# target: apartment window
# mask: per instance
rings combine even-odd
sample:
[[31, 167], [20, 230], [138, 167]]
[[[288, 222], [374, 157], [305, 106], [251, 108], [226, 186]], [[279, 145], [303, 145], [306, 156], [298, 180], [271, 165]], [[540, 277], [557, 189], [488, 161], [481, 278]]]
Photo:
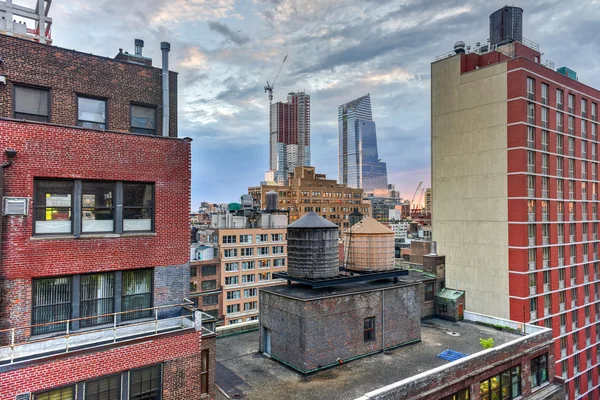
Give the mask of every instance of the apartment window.
[[152, 231], [154, 220], [154, 185], [143, 183], [123, 183], [123, 232], [140, 231]]
[[226, 296], [227, 300], [233, 300], [240, 299], [240, 291], [238, 290], [234, 290], [236, 291], [228, 291], [226, 292]]
[[425, 301], [433, 301], [434, 299], [434, 283], [425, 283], [424, 293]]
[[534, 249], [529, 249], [528, 252], [528, 259], [530, 263], [535, 262], [536, 260], [536, 250]]
[[269, 255], [269, 248], [267, 247], [258, 247], [257, 250], [257, 254], [260, 255]]
[[591, 105], [591, 116], [592, 120], [596, 121], [597, 119], [597, 104], [592, 102]]
[[258, 262], [257, 260], [258, 266], [258, 268], [270, 268], [271, 265], [270, 260], [259, 260]]
[[99, 317], [101, 315], [114, 313], [114, 292], [115, 284], [114, 273], [102, 273], [100, 274], [82, 275], [80, 279], [80, 318], [98, 316], [98, 317], [84, 319], [79, 321], [82, 327], [112, 322], [113, 318], [110, 316]]
[[223, 239], [223, 244], [235, 244], [237, 239], [235, 235], [224, 235], [222, 241]]
[[257, 234], [256, 237], [256, 241], [257, 243], [268, 242], [268, 234]]
[[549, 156], [548, 154], [542, 154], [542, 160], [541, 158], [542, 164], [542, 173], [544, 174], [548, 174]]
[[587, 99], [583, 99], [582, 97], [581, 102], [581, 115], [583, 118], [587, 118]]
[[276, 267], [281, 267], [285, 266], [285, 260], [284, 258], [282, 259], [274, 259], [273, 262], [273, 266]]
[[242, 262], [242, 270], [245, 271], [250, 270], [254, 270], [255, 268], [255, 261], [245, 261], [247, 262]]
[[568, 103], [569, 113], [574, 113], [574, 108], [575, 98], [574, 94], [569, 94], [568, 97]]
[[541, 110], [541, 117], [542, 127], [547, 128], [548, 128], [548, 108], [544, 107], [542, 107]]
[[536, 312], [537, 310], [537, 298], [530, 298], [530, 312]]
[[547, 355], [547, 353], [534, 358], [531, 361], [531, 379], [532, 387], [536, 387], [548, 381]]
[[161, 400], [162, 374], [162, 369], [160, 364], [152, 366], [130, 371], [130, 375], [129, 400]]
[[[121, 311], [127, 312], [121, 315], [122, 320], [128, 320], [137, 318], [148, 317], [152, 315], [152, 310], [143, 310], [152, 307], [152, 279], [153, 271], [150, 269], [144, 269], [144, 270], [122, 271], [122, 288]], [[142, 310], [144, 311], [134, 311], [136, 310]]]
[[50, 91], [45, 89], [21, 86], [15, 85], [13, 95], [13, 105], [14, 103], [13, 116], [15, 119], [19, 119], [42, 122], [50, 122]]
[[78, 118], [77, 125], [83, 127], [87, 128], [104, 130], [106, 127], [107, 103], [105, 99], [100, 99], [78, 96], [78, 101], [77, 108]]
[[267, 281], [271, 279], [271, 273], [267, 272], [263, 273], [259, 273], [258, 275], [258, 279], [260, 283], [261, 282]]
[[548, 197], [549, 185], [549, 178], [547, 177], [542, 177], [542, 193], [543, 197]]
[[247, 275], [242, 275], [242, 284], [248, 283], [252, 283], [255, 282], [256, 278], [254, 274], [251, 274]]
[[[32, 325], [44, 324], [70, 319], [71, 313], [71, 277], [62, 277], [58, 278], [33, 279], [32, 298]], [[66, 322], [59, 324], [55, 324], [39, 326], [32, 328], [34, 334], [66, 330]]]
[[249, 289], [244, 289], [244, 298], [249, 298], [258, 296], [257, 295], [257, 290], [256, 288], [253, 288]]
[[228, 272], [237, 272], [239, 269], [239, 264], [236, 262], [232, 263], [225, 263], [225, 271]]
[[233, 285], [237, 285], [239, 281], [239, 277], [237, 276], [232, 276], [230, 277], [225, 277], [225, 284], [226, 286]]
[[[587, 121], [583, 120], [581, 122], [581, 137], [583, 138], [587, 138]], [[583, 143], [582, 146], [584, 146]]]
[[35, 234], [57, 234], [72, 233], [72, 220], [73, 200], [74, 181], [35, 180], [35, 219], [34, 230]]
[[67, 386], [61, 388], [55, 389], [34, 394], [33, 399], [36, 400], [75, 400], [75, 386]]
[[544, 130], [542, 130], [541, 140], [542, 148], [543, 151], [548, 151], [548, 140], [549, 132]]
[[207, 276], [216, 275], [216, 265], [205, 265], [207, 266], [202, 266], [202, 276]]
[[147, 106], [137, 105], [132, 104], [130, 109], [131, 115], [131, 124], [130, 131], [134, 133], [138, 133], [150, 135], [156, 135], [156, 108]]
[[364, 342], [366, 343], [375, 341], [375, 317], [364, 318], [364, 325], [363, 323], [364, 329]]
[[242, 322], [242, 320], [240, 317], [239, 319], [235, 319], [229, 320], [227, 324], [229, 325], [233, 325], [238, 324]]
[[88, 182], [84, 181], [82, 184], [82, 223], [81, 230], [83, 233], [104, 232], [115, 232], [114, 215], [114, 196], [115, 182]]
[[[557, 112], [556, 113], [556, 127], [559, 132], [564, 132], [564, 117], [563, 113]], [[561, 136], [561, 143], [560, 147], [562, 150], [562, 135], [557, 134], [557, 137]], [[559, 147], [558, 145], [557, 143], [557, 147]]]
[[557, 89], [556, 92], [556, 108], [562, 110], [563, 108], [563, 102], [564, 94], [563, 90], [559, 89]]
[[528, 172], [535, 172], [535, 153], [532, 151], [528, 151]]
[[445, 397], [441, 400], [468, 400], [470, 399], [470, 395], [469, 388], [465, 388], [451, 395]]
[[508, 399], [513, 399], [519, 397], [521, 394], [521, 370], [519, 365], [506, 370], [499, 374], [491, 377], [480, 382], [480, 399], [483, 400]]
[[534, 127], [528, 126], [527, 145], [528, 148], [534, 149], [535, 147], [535, 129]]
[[240, 235], [240, 243], [247, 244], [251, 244], [252, 242], [252, 235]]
[[535, 195], [535, 176], [531, 175], [528, 175], [527, 180], [528, 178], [528, 194], [530, 197], [534, 197]]
[[254, 254], [254, 248], [241, 248], [241, 250], [240, 252], [242, 257], [247, 256], [253, 256]]
[[529, 286], [534, 293], [536, 293], [537, 281], [537, 275], [534, 273], [530, 274], [529, 275]]
[[534, 100], [535, 98], [535, 80], [532, 78], [528, 77], [527, 80], [527, 95], [528, 99]]
[[283, 254], [284, 252], [284, 246], [273, 246], [273, 254]]
[[542, 83], [541, 86], [541, 102], [544, 104], [548, 104], [548, 98], [549, 88], [548, 84]]
[[85, 382], [85, 400], [121, 399], [121, 373]]
[[230, 305], [227, 305], [226, 310], [227, 314], [237, 313], [240, 312], [240, 305], [238, 304], [234, 304]]
[[528, 123], [533, 125], [534, 123], [535, 125], [535, 104], [533, 103], [528, 103], [527, 107], [527, 111]]
[[252, 311], [257, 309], [257, 302], [255, 301], [251, 301], [253, 302], [245, 302], [244, 305], [244, 311]]
[[283, 234], [279, 233], [280, 234], [272, 234], [271, 236], [271, 240], [274, 242], [279, 242], [283, 240]]
[[201, 385], [201, 393], [204, 394], [209, 392], [209, 362], [210, 360], [209, 355], [209, 351], [210, 350], [206, 349], [201, 351], [201, 369], [200, 373]]
[[224, 258], [230, 258], [237, 257], [237, 249], [225, 249], [223, 250]]
[[208, 296], [203, 296], [203, 305], [206, 306], [217, 305], [218, 303], [218, 295], [206, 295]]

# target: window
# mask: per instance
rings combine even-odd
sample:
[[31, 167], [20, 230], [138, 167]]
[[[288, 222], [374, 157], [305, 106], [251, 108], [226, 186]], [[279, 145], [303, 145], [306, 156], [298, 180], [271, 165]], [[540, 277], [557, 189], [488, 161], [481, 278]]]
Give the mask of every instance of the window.
[[527, 95], [528, 99], [535, 99], [535, 80], [532, 78], [528, 77], [527, 80]]
[[441, 400], [469, 400], [470, 398], [469, 388], [465, 388], [451, 395], [445, 397]]
[[568, 105], [569, 111], [570, 113], [574, 113], [574, 108], [575, 98], [574, 94], [569, 94], [568, 97]]
[[218, 303], [218, 295], [206, 295], [208, 296], [203, 296], [203, 304], [204, 306], [217, 305]]
[[250, 270], [254, 270], [255, 268], [255, 261], [249, 261], [245, 262], [242, 262], [242, 269], [243, 271]]
[[527, 114], [528, 120], [526, 121], [530, 124], [535, 124], [535, 104], [533, 103], [528, 103], [527, 108]]
[[152, 107], [137, 105], [131, 105], [131, 126], [130, 131], [134, 133], [138, 133], [151, 135], [155, 135], [156, 131], [156, 109]]
[[527, 161], [528, 167], [528, 171], [531, 172], [535, 172], [535, 153], [532, 151], [528, 151], [528, 163]]
[[[557, 112], [556, 115], [556, 127], [559, 132], [564, 132], [563, 129], [564, 125], [563, 123], [564, 119], [563, 118], [563, 114], [559, 112]], [[557, 148], [560, 148], [561, 150], [559, 153], [562, 154], [562, 139], [562, 135], [557, 135], [557, 137], [560, 136], [561, 138], [561, 142], [559, 147], [558, 142], [557, 143]]]
[[256, 297], [257, 295], [257, 290], [256, 288], [252, 288], [250, 289], [244, 289], [244, 298]]
[[542, 83], [541, 86], [541, 100], [543, 104], [548, 104], [548, 98], [549, 88], [548, 84]]
[[75, 390], [75, 386], [68, 386], [63, 388], [55, 389], [35, 394], [33, 397], [34, 400], [74, 400]]
[[114, 287], [115, 285], [113, 273], [102, 273], [100, 274], [82, 275], [80, 279], [80, 317], [86, 317], [97, 316], [97, 317], [80, 320], [81, 327], [112, 322], [114, 317], [110, 316], [99, 317], [101, 315], [114, 313]]
[[519, 397], [521, 394], [521, 370], [520, 365], [506, 370], [499, 374], [491, 377], [480, 382], [480, 399], [483, 400], [508, 399], [513, 399]]
[[541, 140], [542, 148], [543, 151], [548, 151], [548, 145], [549, 141], [548, 136], [549, 138], [549, 132], [545, 130], [542, 130]]
[[541, 115], [542, 127], [547, 128], [548, 128], [548, 117], [549, 111], [547, 107], [542, 107], [541, 110]]
[[528, 126], [527, 145], [528, 148], [534, 149], [535, 147], [535, 129], [534, 127]]
[[375, 317], [364, 318], [364, 343], [372, 342], [375, 341]]
[[257, 250], [257, 254], [260, 255], [269, 255], [269, 247], [258, 247]]
[[240, 312], [240, 305], [238, 304], [234, 304], [230, 305], [227, 305], [226, 310], [227, 314], [236, 313]]
[[202, 276], [209, 276], [216, 275], [216, 265], [204, 265], [206, 266], [202, 266]]
[[223, 250], [224, 254], [224, 257], [227, 258], [237, 257], [237, 249], [225, 249]]
[[424, 293], [425, 301], [433, 301], [434, 299], [434, 283], [425, 283]]
[[[152, 310], [144, 310], [145, 309], [152, 307], [152, 279], [153, 271], [150, 269], [143, 270], [123, 271], [122, 276], [122, 312], [132, 311], [121, 315], [122, 320], [127, 320], [137, 318], [148, 317], [152, 315]], [[142, 310], [144, 311], [134, 311], [135, 310]]]
[[252, 311], [257, 309], [257, 302], [255, 301], [251, 301], [253, 302], [248, 302], [244, 303], [244, 311]]
[[121, 399], [121, 374], [117, 374], [85, 382], [85, 400]]
[[34, 230], [36, 234], [53, 234], [72, 233], [73, 181], [35, 180], [35, 219]]
[[248, 275], [242, 275], [242, 282], [243, 284], [247, 283], [251, 283], [255, 282], [255, 276], [254, 274], [250, 274]]
[[[35, 325], [70, 319], [71, 313], [71, 277], [61, 277], [59, 278], [46, 278], [33, 280], [32, 306], [32, 324]], [[66, 330], [66, 323], [55, 324], [32, 327], [33, 334]]]
[[154, 185], [145, 183], [123, 183], [123, 231], [153, 231], [154, 209]]
[[233, 300], [240, 299], [240, 291], [238, 290], [234, 290], [236, 291], [228, 291], [226, 295], [228, 301], [229, 300]]
[[231, 285], [237, 285], [239, 281], [239, 277], [237, 276], [233, 276], [231, 277], [225, 277], [225, 284], [226, 286]]
[[231, 262], [233, 263], [225, 263], [225, 271], [228, 272], [237, 272], [239, 269], [239, 263], [235, 262]]
[[203, 394], [208, 393], [209, 389], [209, 377], [208, 373], [209, 369], [209, 351], [210, 350], [206, 349], [201, 351], [201, 370], [200, 374], [201, 382], [201, 393]]
[[157, 365], [130, 371], [129, 400], [160, 400], [161, 398], [162, 376], [161, 365]]
[[276, 267], [281, 267], [285, 266], [285, 259], [274, 259], [273, 262], [273, 266]]
[[253, 256], [254, 254], [254, 248], [241, 248], [240, 252], [242, 257], [247, 256]]
[[249, 244], [253, 243], [252, 242], [252, 235], [240, 235], [240, 243]]
[[237, 239], [235, 235], [227, 235], [223, 236], [223, 244], [235, 244]]
[[259, 282], [267, 281], [270, 280], [271, 276], [271, 273], [267, 272], [265, 273], [260, 273], [258, 274], [258, 278]]
[[78, 96], [78, 103], [77, 107], [78, 117], [77, 125], [83, 127], [102, 130], [106, 129], [106, 100], [90, 98]]
[[195, 266], [190, 266], [190, 277], [192, 278], [196, 278], [197, 276], [197, 267]]
[[284, 246], [273, 246], [273, 254], [283, 254], [284, 252]]
[[257, 243], [268, 242], [268, 234], [257, 234], [256, 237], [256, 241]]
[[563, 98], [564, 94], [562, 90], [561, 89], [557, 89], [556, 92], [556, 108], [562, 110], [563, 108]]
[[[211, 290], [216, 289], [216, 280], [206, 280], [201, 282], [201, 287], [203, 291], [207, 290]], [[226, 279], [227, 281], [227, 278]]]
[[114, 203], [113, 198], [115, 182], [82, 182], [82, 226], [81, 230], [83, 233], [96, 232], [114, 232], [115, 228], [114, 223]]
[[274, 242], [279, 242], [283, 240], [283, 234], [279, 233], [280, 234], [272, 234], [271, 236], [271, 240]]
[[14, 94], [13, 105], [14, 103], [13, 116], [16, 119], [20, 119], [43, 122], [50, 122], [50, 91], [46, 89], [20, 86], [14, 85]]

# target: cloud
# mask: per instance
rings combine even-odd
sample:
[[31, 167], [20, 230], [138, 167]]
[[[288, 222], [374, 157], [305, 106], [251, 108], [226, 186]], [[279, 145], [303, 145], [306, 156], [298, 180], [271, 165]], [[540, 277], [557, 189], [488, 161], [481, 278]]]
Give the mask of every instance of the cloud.
[[231, 29], [230, 27], [223, 23], [216, 21], [209, 21], [208, 24], [209, 29], [218, 33], [225, 37], [229, 41], [239, 45], [242, 45], [250, 42], [250, 38], [248, 36], [240, 34], [240, 31], [236, 32]]

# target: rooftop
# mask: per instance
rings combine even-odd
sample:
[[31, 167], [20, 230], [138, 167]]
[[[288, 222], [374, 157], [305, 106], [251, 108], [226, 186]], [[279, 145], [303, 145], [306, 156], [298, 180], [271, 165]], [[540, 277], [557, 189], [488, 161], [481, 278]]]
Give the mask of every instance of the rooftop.
[[423, 323], [420, 342], [363, 358], [323, 371], [306, 376], [301, 375], [275, 361], [258, 354], [258, 343], [259, 337], [257, 331], [217, 339], [217, 384], [232, 398], [263, 399], [321, 399], [338, 400], [356, 399], [367, 393], [437, 367], [447, 365], [451, 363], [436, 356], [448, 349], [468, 354], [472, 354], [484, 351], [479, 342], [479, 338], [494, 338], [494, 348], [522, 337], [520, 334], [496, 329], [466, 321], [456, 323], [439, 319], [430, 319]]
[[299, 219], [288, 226], [288, 228], [333, 228], [338, 229], [338, 226], [332, 222], [324, 218], [313, 211], [311, 211], [303, 216]]

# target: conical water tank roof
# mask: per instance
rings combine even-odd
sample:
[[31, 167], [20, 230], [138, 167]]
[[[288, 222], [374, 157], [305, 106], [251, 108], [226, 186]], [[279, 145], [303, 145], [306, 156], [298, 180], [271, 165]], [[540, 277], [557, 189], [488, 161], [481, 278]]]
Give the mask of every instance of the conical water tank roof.
[[355, 224], [345, 236], [346, 260], [346, 268], [354, 271], [367, 272], [386, 271], [395, 269], [395, 250], [394, 245], [395, 235], [393, 231], [371, 217], [365, 217], [363, 220]]
[[393, 231], [375, 219], [371, 217], [366, 217], [351, 228], [351, 232], [354, 234], [381, 234], [394, 235]]
[[316, 213], [311, 211], [303, 216], [299, 219], [288, 226], [288, 229], [291, 228], [339, 228], [336, 224], [324, 218]]

